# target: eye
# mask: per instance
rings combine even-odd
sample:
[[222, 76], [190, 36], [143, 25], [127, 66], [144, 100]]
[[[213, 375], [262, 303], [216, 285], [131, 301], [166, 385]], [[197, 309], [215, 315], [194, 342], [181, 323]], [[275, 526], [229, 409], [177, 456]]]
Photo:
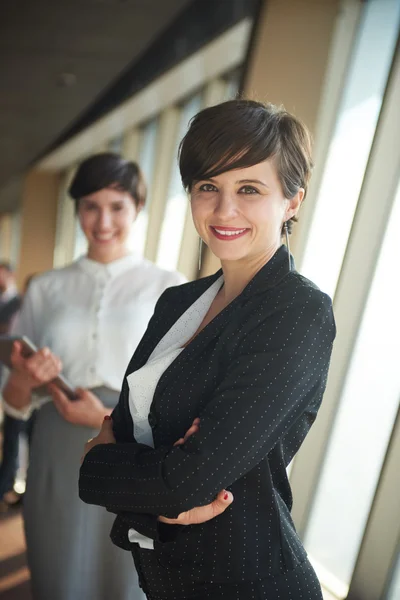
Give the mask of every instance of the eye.
[[254, 194], [258, 194], [259, 192], [255, 187], [248, 185], [244, 185], [246, 186], [241, 187], [239, 191], [239, 193], [242, 193], [248, 195]]
[[112, 207], [113, 212], [118, 212], [122, 210], [123, 210], [124, 207], [123, 204], [119, 203], [115, 203], [117, 204], [113, 204]]
[[205, 184], [200, 185], [198, 189], [203, 192], [212, 192], [217, 191], [217, 189], [213, 184], [207, 183], [203, 183]]
[[85, 202], [83, 205], [83, 209], [86, 211], [93, 211], [97, 210], [97, 205], [94, 203], [89, 202]]

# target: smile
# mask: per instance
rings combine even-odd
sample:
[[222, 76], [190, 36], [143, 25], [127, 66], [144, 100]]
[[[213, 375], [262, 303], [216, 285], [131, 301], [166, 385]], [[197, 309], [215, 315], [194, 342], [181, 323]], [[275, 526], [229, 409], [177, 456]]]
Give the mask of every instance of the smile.
[[111, 234], [94, 234], [94, 238], [99, 242], [106, 242], [110, 241], [115, 237], [113, 233]]
[[236, 228], [218, 227], [210, 226], [211, 231], [216, 238], [225, 241], [232, 241], [239, 238], [243, 236], [250, 231], [248, 228]]

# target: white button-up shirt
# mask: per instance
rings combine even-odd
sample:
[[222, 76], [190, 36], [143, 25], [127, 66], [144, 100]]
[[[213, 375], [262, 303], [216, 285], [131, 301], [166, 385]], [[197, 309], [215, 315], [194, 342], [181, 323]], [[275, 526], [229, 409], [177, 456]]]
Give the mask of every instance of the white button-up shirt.
[[[166, 288], [182, 283], [186, 280], [181, 274], [164, 270], [144, 259], [131, 255], [107, 264], [102, 264], [87, 258], [82, 258], [64, 268], [50, 271], [34, 278], [24, 299], [22, 310], [11, 331], [11, 335], [26, 335], [38, 347], [48, 346], [62, 361], [64, 374], [73, 386], [88, 388], [106, 386], [116, 391], [120, 390], [124, 373], [128, 363], [145, 331], [159, 297]], [[26, 418], [31, 410], [16, 411], [4, 403], [6, 412]]]

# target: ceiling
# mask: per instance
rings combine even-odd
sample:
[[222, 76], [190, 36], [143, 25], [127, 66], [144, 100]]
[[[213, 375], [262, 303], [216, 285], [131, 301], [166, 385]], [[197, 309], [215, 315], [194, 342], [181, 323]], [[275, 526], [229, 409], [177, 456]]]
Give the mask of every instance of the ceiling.
[[21, 175], [29, 165], [69, 129], [82, 113], [116, 81], [133, 61], [134, 63], [192, 0], [14, 0], [0, 4], [0, 211], [12, 210], [17, 201], [16, 196]]

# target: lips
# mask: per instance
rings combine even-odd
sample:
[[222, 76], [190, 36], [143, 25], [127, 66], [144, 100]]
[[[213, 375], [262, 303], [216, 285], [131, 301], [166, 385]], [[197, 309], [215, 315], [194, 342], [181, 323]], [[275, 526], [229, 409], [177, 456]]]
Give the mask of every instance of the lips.
[[94, 237], [96, 241], [101, 243], [105, 243], [109, 242], [114, 239], [115, 235], [113, 233], [111, 234], [94, 234]]
[[242, 237], [247, 234], [251, 229], [247, 228], [219, 227], [210, 226], [210, 230], [215, 237], [220, 240], [225, 241], [232, 241]]

